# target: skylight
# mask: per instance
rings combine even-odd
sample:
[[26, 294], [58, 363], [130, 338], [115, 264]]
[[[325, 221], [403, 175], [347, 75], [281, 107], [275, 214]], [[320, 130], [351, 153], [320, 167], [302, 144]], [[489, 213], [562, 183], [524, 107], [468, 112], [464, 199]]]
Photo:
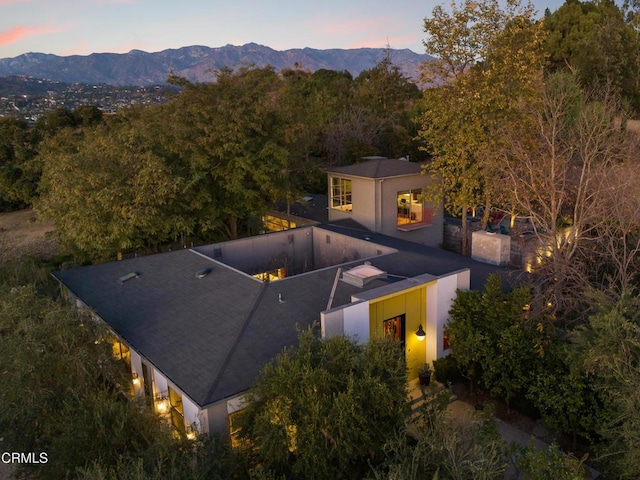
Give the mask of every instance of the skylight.
[[344, 271], [342, 279], [345, 282], [355, 286], [362, 287], [372, 281], [379, 278], [387, 278], [387, 273], [366, 262], [365, 264], [354, 267], [349, 270]]

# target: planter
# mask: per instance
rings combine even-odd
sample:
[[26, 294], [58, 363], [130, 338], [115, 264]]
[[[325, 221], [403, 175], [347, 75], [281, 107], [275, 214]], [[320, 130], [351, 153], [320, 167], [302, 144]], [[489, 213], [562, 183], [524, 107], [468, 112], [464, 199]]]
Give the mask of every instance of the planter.
[[427, 373], [419, 373], [419, 381], [420, 385], [425, 386], [429, 386], [431, 377], [431, 372]]

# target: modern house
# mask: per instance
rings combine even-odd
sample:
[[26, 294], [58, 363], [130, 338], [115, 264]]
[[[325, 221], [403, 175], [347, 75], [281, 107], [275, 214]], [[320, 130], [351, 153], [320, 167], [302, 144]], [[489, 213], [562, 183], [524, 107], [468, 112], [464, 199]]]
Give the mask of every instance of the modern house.
[[[296, 345], [298, 328], [319, 324], [323, 337], [347, 333], [362, 343], [376, 336], [389, 335], [404, 343], [411, 379], [415, 378], [420, 364], [447, 354], [443, 329], [457, 288], [480, 287], [495, 268], [455, 254], [371, 233], [366, 235], [335, 225], [306, 227], [217, 244], [62, 271], [53, 273], [70, 301], [92, 310], [111, 332], [115, 353], [129, 361], [136, 394], [143, 396], [181, 432], [228, 432], [230, 415], [240, 407], [242, 394], [252, 385], [261, 368], [286, 346]], [[416, 334], [421, 326], [426, 335], [422, 342]]]
[[359, 223], [371, 231], [429, 246], [441, 246], [443, 239], [443, 212], [442, 203], [434, 204], [429, 201], [429, 193], [433, 190], [436, 181], [433, 176], [423, 174], [422, 164], [408, 161], [407, 159], [390, 159], [383, 157], [366, 157], [364, 162], [348, 166], [328, 168], [329, 199], [328, 222], [349, 218]]
[[188, 435], [198, 432], [230, 432], [234, 413], [242, 407], [242, 396], [252, 385], [262, 367], [273, 359], [283, 348], [297, 343], [297, 328], [316, 326], [323, 337], [346, 334], [363, 343], [374, 337], [391, 336], [399, 341], [406, 354], [409, 381], [417, 379], [419, 366], [449, 353], [444, 328], [457, 289], [482, 288], [487, 276], [500, 268], [430, 246], [440, 244], [442, 236], [441, 208], [434, 208], [424, 200], [421, 189], [429, 179], [421, 174], [420, 166], [406, 161], [375, 158], [362, 164], [329, 170], [329, 222], [304, 226], [237, 240], [53, 273], [69, 300], [92, 310], [96, 318], [108, 327], [115, 354], [129, 362], [135, 393], [148, 401], [178, 429]]

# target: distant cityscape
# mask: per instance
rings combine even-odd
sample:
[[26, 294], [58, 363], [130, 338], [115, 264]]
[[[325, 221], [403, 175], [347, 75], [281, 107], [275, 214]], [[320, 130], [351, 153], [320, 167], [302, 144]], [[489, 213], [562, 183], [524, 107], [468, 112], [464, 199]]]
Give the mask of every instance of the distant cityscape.
[[81, 106], [89, 105], [95, 106], [105, 113], [114, 113], [123, 108], [139, 104], [152, 104], [163, 103], [168, 95], [176, 89], [168, 86], [120, 87], [102, 84], [96, 85], [77, 83], [69, 84], [61, 82], [42, 80], [27, 76], [16, 76], [12, 77], [0, 78], [0, 118], [15, 117], [34, 123], [41, 117], [54, 110], [62, 108], [72, 111]]

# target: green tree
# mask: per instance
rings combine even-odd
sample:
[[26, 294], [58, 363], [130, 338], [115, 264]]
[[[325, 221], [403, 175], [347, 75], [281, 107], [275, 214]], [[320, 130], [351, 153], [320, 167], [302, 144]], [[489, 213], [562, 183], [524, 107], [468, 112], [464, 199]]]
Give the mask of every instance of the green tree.
[[446, 408], [450, 400], [450, 392], [444, 391], [437, 398], [424, 404], [413, 430], [413, 438], [401, 434], [385, 441], [385, 449], [387, 460], [374, 471], [376, 479], [390, 479], [394, 478], [406, 480], [436, 479], [443, 480], [496, 480], [504, 478], [506, 465], [504, 460], [505, 446], [490, 415], [486, 415], [478, 421], [461, 421], [448, 415]]
[[458, 363], [466, 372], [473, 381], [477, 380], [492, 393], [506, 400], [507, 404], [514, 398], [523, 396], [531, 379], [531, 375], [551, 340], [550, 335], [542, 324], [532, 316], [530, 311], [531, 293], [528, 287], [517, 287], [508, 293], [503, 291], [500, 276], [492, 275], [488, 279], [483, 291], [459, 291], [450, 311], [451, 318], [446, 327], [451, 344], [452, 352]]
[[492, 186], [500, 176], [496, 168], [496, 152], [500, 150], [499, 129], [517, 120], [516, 105], [536, 97], [544, 55], [540, 51], [541, 27], [533, 21], [533, 10], [531, 5], [522, 6], [518, 1], [509, 1], [503, 11], [498, 1], [478, 2], [467, 0], [459, 7], [453, 4], [450, 12], [441, 6], [435, 7], [431, 17], [425, 18], [424, 29], [428, 36], [424, 43], [428, 53], [435, 55], [436, 59], [426, 64], [423, 79], [431, 88], [425, 90], [420, 136], [433, 159], [427, 166], [428, 172], [441, 176], [445, 207], [452, 213], [462, 215], [462, 252], [468, 254], [468, 229], [465, 212], [484, 201], [488, 215]]
[[43, 163], [43, 173], [39, 188], [40, 198], [34, 207], [46, 217], [54, 219], [59, 233], [66, 244], [72, 246], [75, 251], [90, 258], [104, 258], [126, 249], [139, 248], [146, 245], [155, 246], [161, 242], [174, 239], [181, 232], [193, 230], [186, 219], [189, 211], [182, 207], [183, 180], [165, 158], [156, 153], [151, 139], [143, 135], [142, 118], [121, 116], [95, 129], [84, 132], [62, 131], [44, 143], [40, 152], [40, 158]]
[[169, 431], [152, 412], [142, 410], [127, 398], [127, 372], [112, 356], [111, 345], [105, 341], [106, 331], [96, 324], [89, 313], [80, 314], [75, 308], [62, 306], [54, 301], [39, 296], [32, 285], [0, 288], [0, 364], [3, 387], [0, 391], [0, 429], [3, 433], [3, 447], [8, 451], [46, 453], [49, 462], [19, 466], [40, 478], [59, 479], [74, 475], [76, 470], [94, 462], [114, 466], [119, 460], [140, 458], [147, 471], [180, 460], [182, 447], [173, 440]]
[[640, 298], [627, 292], [608, 295], [604, 292], [595, 292], [589, 296], [598, 308], [595, 314], [590, 316], [588, 324], [582, 327], [576, 332], [574, 339], [579, 349], [585, 372], [593, 376], [595, 388], [601, 392], [606, 401], [609, 421], [602, 424], [599, 432], [604, 440], [601, 446], [601, 457], [606, 464], [610, 475], [615, 478], [628, 479], [637, 478], [637, 466], [640, 461], [640, 415], [638, 414], [640, 402]]
[[[608, 86], [614, 87], [615, 92], [634, 102], [635, 109], [640, 106], [637, 102], [639, 92], [637, 80], [638, 64], [638, 38], [632, 23], [626, 21], [623, 9], [613, 1], [590, 1], [568, 0], [553, 13], [547, 12], [544, 19], [545, 27], [549, 33], [544, 47], [550, 54], [550, 71], [565, 71], [569, 68], [577, 72], [581, 86], [592, 90]], [[634, 21], [631, 15], [628, 20]]]
[[408, 410], [406, 391], [406, 365], [399, 346], [388, 340], [372, 340], [363, 347], [342, 336], [324, 340], [316, 339], [311, 330], [300, 333], [298, 347], [283, 351], [274, 362], [265, 367], [247, 397], [248, 405], [240, 416], [241, 436], [249, 446], [249, 454], [256, 465], [288, 478], [324, 479], [329, 478], [361, 478], [374, 465], [382, 461], [382, 443], [403, 429]]
[[39, 171], [34, 171], [34, 166], [32, 161], [36, 151], [32, 136], [25, 121], [9, 118], [1, 118], [0, 123], [0, 211], [8, 211], [23, 208], [30, 203], [34, 195], [39, 175]]
[[518, 457], [515, 463], [518, 473], [518, 478], [525, 480], [585, 480], [585, 472], [583, 464], [586, 456], [580, 460], [568, 456], [558, 448], [556, 444], [550, 445], [548, 449], [539, 450], [536, 446], [532, 444], [520, 450]]
[[414, 121], [415, 109], [422, 95], [417, 85], [411, 79], [404, 75], [398, 66], [393, 64], [391, 51], [387, 50], [384, 57], [371, 69], [361, 72], [355, 80], [354, 85], [353, 103], [367, 109], [378, 119], [382, 121], [381, 130], [374, 140], [374, 144], [380, 155], [395, 158], [403, 156], [418, 157], [419, 152], [413, 140], [417, 135], [416, 122]]
[[186, 85], [182, 92], [172, 105], [173, 111], [172, 122], [179, 130], [179, 145], [190, 164], [191, 174], [207, 188], [211, 203], [222, 216], [224, 223], [220, 223], [229, 238], [239, 237], [241, 222], [264, 210], [266, 201], [272, 196], [272, 181], [286, 169], [290, 154], [281, 142], [277, 110], [278, 77], [272, 68], [257, 69], [251, 68], [234, 72], [224, 69], [218, 72], [216, 82], [210, 84]]

